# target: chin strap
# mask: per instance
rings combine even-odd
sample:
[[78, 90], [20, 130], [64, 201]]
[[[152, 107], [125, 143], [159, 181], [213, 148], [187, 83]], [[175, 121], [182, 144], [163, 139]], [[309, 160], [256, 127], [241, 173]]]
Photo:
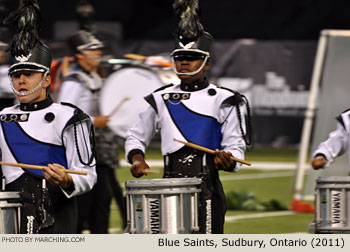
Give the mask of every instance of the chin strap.
[[29, 95], [35, 92], [41, 87], [47, 76], [49, 72], [50, 71], [46, 71], [44, 74], [42, 79], [40, 83], [33, 89], [29, 91], [23, 93], [19, 92], [16, 90], [15, 89], [13, 85], [12, 78], [11, 79], [11, 87], [13, 91], [17, 96], [21, 96], [21, 97]]
[[98, 63], [102, 62], [102, 58], [98, 58], [98, 59], [92, 57], [88, 54], [85, 52], [83, 51], [85, 50], [79, 50], [80, 53], [84, 55], [91, 60], [96, 63]]

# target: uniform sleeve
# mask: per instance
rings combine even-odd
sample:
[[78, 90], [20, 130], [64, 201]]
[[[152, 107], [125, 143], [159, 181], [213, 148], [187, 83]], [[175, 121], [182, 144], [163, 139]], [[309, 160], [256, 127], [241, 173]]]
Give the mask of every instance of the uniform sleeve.
[[[239, 120], [235, 106], [225, 106], [220, 109], [222, 119], [225, 118], [222, 127], [222, 135], [223, 137], [221, 143], [222, 149], [226, 152], [231, 152], [234, 157], [244, 160], [244, 154], [246, 147], [244, 140], [241, 133]], [[244, 116], [242, 108], [240, 108], [241, 114], [241, 120], [242, 127], [245, 133], [245, 125]], [[233, 171], [238, 171], [241, 165], [240, 163], [236, 162], [236, 165]]]
[[[88, 175], [84, 175], [70, 174], [72, 177], [74, 185], [74, 191], [68, 193], [67, 191], [63, 190], [64, 194], [69, 198], [83, 193], [88, 191], [92, 189], [97, 180], [96, 167], [96, 162], [94, 158], [92, 162], [89, 166], [82, 163], [79, 158], [76, 146], [76, 141], [74, 135], [74, 126], [69, 126], [64, 130], [63, 135], [63, 141], [66, 148], [66, 155], [68, 167], [67, 168], [71, 170], [84, 171], [88, 172]], [[82, 161], [88, 163], [89, 159], [92, 155], [91, 147], [89, 137], [89, 126], [86, 120], [84, 122], [76, 124], [77, 140]]]
[[61, 86], [59, 92], [58, 98], [58, 102], [65, 102], [70, 103], [75, 105], [79, 104], [79, 98], [81, 90], [81, 84], [74, 81], [64, 81]]
[[145, 153], [146, 148], [149, 144], [152, 138], [156, 131], [157, 127], [157, 114], [155, 110], [150, 106], [143, 112], [139, 114], [140, 118], [135, 127], [130, 128], [127, 133], [125, 144], [125, 151], [126, 159], [129, 163], [128, 157], [129, 153], [134, 150], [139, 150]]
[[312, 157], [313, 158], [317, 157], [316, 156], [321, 154], [325, 156], [328, 161], [325, 166], [326, 167], [327, 167], [332, 163], [335, 161], [336, 157], [341, 156], [348, 148], [349, 138], [348, 134], [343, 126], [339, 122], [336, 129], [337, 130], [332, 131], [329, 135], [328, 139], [320, 144], [317, 149], [313, 152]]
[[10, 78], [7, 73], [8, 73], [8, 68], [4, 68], [0, 69], [0, 94], [3, 95], [10, 95], [14, 97], [13, 91], [12, 91]]

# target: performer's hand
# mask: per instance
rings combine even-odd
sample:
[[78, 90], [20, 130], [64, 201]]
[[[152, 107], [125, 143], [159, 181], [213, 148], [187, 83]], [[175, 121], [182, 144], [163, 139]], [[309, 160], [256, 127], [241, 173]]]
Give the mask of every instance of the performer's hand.
[[61, 65], [61, 72], [63, 77], [67, 76], [70, 73], [69, 68], [72, 61], [74, 61], [74, 57], [71, 57], [67, 56], [63, 58]]
[[312, 161], [312, 163], [311, 163], [314, 170], [319, 170], [317, 169], [323, 168], [328, 161], [323, 155], [318, 155], [320, 156], [316, 156]]
[[144, 175], [147, 175], [146, 171], [150, 169], [150, 168], [146, 162], [141, 154], [137, 154], [132, 157], [132, 159], [133, 163], [130, 169], [131, 172], [134, 177], [138, 178]]
[[54, 185], [59, 186], [63, 188], [67, 188], [72, 185], [73, 181], [71, 176], [63, 171], [64, 167], [58, 164], [48, 164], [48, 166], [46, 167], [44, 167], [43, 171], [45, 179], [50, 183]]
[[105, 128], [107, 125], [109, 118], [109, 116], [97, 116], [96, 118], [95, 116], [93, 123], [96, 128]]
[[235, 165], [235, 161], [231, 158], [232, 154], [231, 152], [219, 151], [221, 150], [216, 149], [215, 151], [216, 157], [214, 158], [214, 162], [217, 169], [220, 170], [232, 170], [232, 166], [233, 168]]

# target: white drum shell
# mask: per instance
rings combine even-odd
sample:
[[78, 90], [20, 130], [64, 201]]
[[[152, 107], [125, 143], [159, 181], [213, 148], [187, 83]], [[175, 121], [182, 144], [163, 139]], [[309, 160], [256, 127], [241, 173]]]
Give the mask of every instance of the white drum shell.
[[198, 178], [168, 178], [166, 179], [153, 179], [135, 180], [126, 182], [127, 205], [128, 233], [159, 233], [168, 234], [191, 233], [198, 230], [198, 199], [200, 191], [199, 186], [202, 180]]
[[20, 209], [22, 205], [22, 204], [18, 203], [20, 199], [20, 196], [18, 192], [0, 192], [0, 234], [17, 234], [19, 233], [20, 221]]
[[173, 70], [161, 70], [157, 71], [150, 68], [139, 66], [129, 66], [118, 69], [107, 78], [101, 90], [100, 97], [100, 111], [102, 115], [110, 115], [115, 108], [119, 107], [115, 113], [109, 118], [108, 126], [115, 134], [123, 138], [125, 138], [127, 130], [135, 125], [139, 118], [139, 113], [143, 111], [148, 107], [148, 103], [143, 98], [165, 84], [165, 81], [171, 81], [174, 74]]
[[315, 201], [316, 211], [315, 215], [316, 223], [316, 232], [319, 233], [333, 233], [340, 232], [338, 233], [350, 232], [350, 177], [340, 176], [332, 176], [328, 177], [319, 177], [316, 181], [316, 194]]

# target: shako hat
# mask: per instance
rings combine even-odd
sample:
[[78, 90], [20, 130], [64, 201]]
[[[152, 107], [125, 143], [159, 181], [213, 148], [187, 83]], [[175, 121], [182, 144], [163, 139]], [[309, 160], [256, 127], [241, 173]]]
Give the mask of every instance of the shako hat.
[[199, 58], [203, 58], [203, 64], [197, 71], [189, 73], [179, 73], [176, 69], [175, 64], [173, 64], [174, 71], [179, 75], [193, 75], [199, 72], [204, 66], [210, 57], [212, 47], [214, 40], [211, 34], [205, 31], [201, 23], [200, 22], [198, 13], [199, 9], [198, 0], [174, 0], [173, 7], [177, 21], [177, 28], [175, 34], [175, 48], [171, 54], [172, 61], [175, 63], [175, 58], [179, 56], [186, 55], [191, 55], [191, 57]]
[[11, 55], [15, 58], [15, 63], [10, 66], [9, 75], [22, 70], [28, 70], [37, 72], [48, 73], [50, 72], [52, 57], [48, 47], [39, 39], [38, 33], [41, 27], [40, 7], [37, 0], [20, 0], [18, 8], [14, 11], [5, 19], [4, 23], [16, 23], [17, 27], [17, 30], [10, 47]]
[[87, 50], [100, 49], [104, 47], [103, 43], [98, 39], [95, 36], [92, 32], [84, 30], [79, 30], [69, 38], [68, 42], [73, 52], [79, 52], [83, 50]]

